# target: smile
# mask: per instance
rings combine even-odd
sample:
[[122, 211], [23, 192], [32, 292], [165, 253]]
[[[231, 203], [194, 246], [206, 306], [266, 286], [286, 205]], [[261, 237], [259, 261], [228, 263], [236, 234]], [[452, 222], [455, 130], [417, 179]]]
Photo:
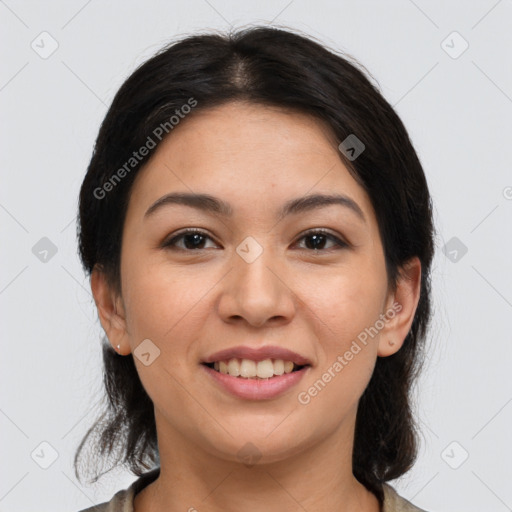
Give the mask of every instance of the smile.
[[289, 361], [285, 361], [281, 359], [267, 359], [260, 361], [255, 361], [248, 359], [230, 358], [232, 359], [221, 361], [216, 361], [213, 363], [205, 363], [211, 368], [221, 373], [236, 377], [251, 379], [255, 378], [266, 379], [291, 373], [304, 367]]
[[[266, 360], [257, 362], [248, 360], [230, 359], [232, 360], [209, 363], [204, 363], [200, 365], [218, 388], [222, 391], [245, 400], [266, 400], [276, 398], [298, 384], [310, 369], [310, 365], [300, 366], [281, 360]], [[235, 375], [231, 375], [232, 370]]]

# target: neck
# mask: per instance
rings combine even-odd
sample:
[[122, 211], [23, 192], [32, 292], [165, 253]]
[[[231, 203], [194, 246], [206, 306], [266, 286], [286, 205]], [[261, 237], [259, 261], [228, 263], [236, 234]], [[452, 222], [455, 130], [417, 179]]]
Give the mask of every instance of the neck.
[[230, 461], [208, 453], [177, 435], [176, 431], [163, 433], [159, 430], [160, 476], [135, 496], [135, 512], [169, 512], [177, 510], [219, 512], [229, 510], [263, 510], [267, 512], [288, 512], [300, 510], [335, 510], [339, 512], [380, 512], [380, 507], [376, 496], [362, 485], [352, 474], [352, 456], [353, 436], [346, 437], [346, 433], [340, 430], [316, 445], [299, 451], [276, 462], [247, 466], [239, 461]]

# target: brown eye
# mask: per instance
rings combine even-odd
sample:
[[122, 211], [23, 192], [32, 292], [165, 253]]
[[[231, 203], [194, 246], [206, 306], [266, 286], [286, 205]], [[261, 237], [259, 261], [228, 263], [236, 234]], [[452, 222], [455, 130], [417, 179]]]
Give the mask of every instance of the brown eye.
[[[207, 234], [201, 231], [197, 230], [187, 230], [175, 236], [161, 245], [165, 248], [187, 250], [193, 251], [194, 250], [203, 250], [206, 248], [204, 246], [206, 239], [212, 239]], [[182, 240], [183, 241], [183, 245], [178, 245], [178, 242]]]
[[[348, 247], [348, 244], [344, 242], [329, 232], [322, 230], [315, 230], [307, 233], [302, 236], [299, 240], [310, 240], [305, 245], [307, 250], [318, 251], [326, 251], [331, 250], [334, 248], [343, 248]], [[335, 246], [326, 249], [325, 246], [328, 241], [331, 241]]]

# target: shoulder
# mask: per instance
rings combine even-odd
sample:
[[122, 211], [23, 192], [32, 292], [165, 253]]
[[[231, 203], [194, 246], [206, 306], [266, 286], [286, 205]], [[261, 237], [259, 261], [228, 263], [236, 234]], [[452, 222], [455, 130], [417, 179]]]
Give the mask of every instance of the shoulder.
[[133, 491], [131, 486], [129, 489], [119, 491], [114, 495], [110, 501], [95, 505], [91, 507], [84, 509], [78, 512], [133, 512]]
[[384, 497], [384, 501], [383, 508], [382, 512], [428, 512], [424, 510], [419, 508], [398, 494], [396, 490], [392, 486], [388, 484], [383, 484]]
[[158, 467], [142, 475], [127, 488], [119, 491], [114, 495], [110, 501], [95, 505], [78, 512], [134, 512], [133, 503], [135, 495], [152, 482], [159, 476], [160, 468]]

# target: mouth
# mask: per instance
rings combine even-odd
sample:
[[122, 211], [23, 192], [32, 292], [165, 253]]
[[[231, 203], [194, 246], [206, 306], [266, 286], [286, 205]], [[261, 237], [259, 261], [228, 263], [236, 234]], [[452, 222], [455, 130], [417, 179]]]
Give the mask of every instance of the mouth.
[[200, 363], [205, 366], [219, 373], [242, 379], [265, 380], [296, 372], [309, 367], [309, 364], [300, 365], [291, 361], [287, 361], [280, 359], [266, 359], [262, 361], [255, 361], [247, 359], [231, 358], [232, 359], [212, 362], [206, 362]]
[[259, 361], [231, 358], [232, 359], [210, 362], [202, 362], [200, 366], [213, 384], [219, 389], [239, 399], [256, 401], [276, 399], [295, 388], [309, 372], [311, 365], [294, 363], [290, 361], [267, 359]]

